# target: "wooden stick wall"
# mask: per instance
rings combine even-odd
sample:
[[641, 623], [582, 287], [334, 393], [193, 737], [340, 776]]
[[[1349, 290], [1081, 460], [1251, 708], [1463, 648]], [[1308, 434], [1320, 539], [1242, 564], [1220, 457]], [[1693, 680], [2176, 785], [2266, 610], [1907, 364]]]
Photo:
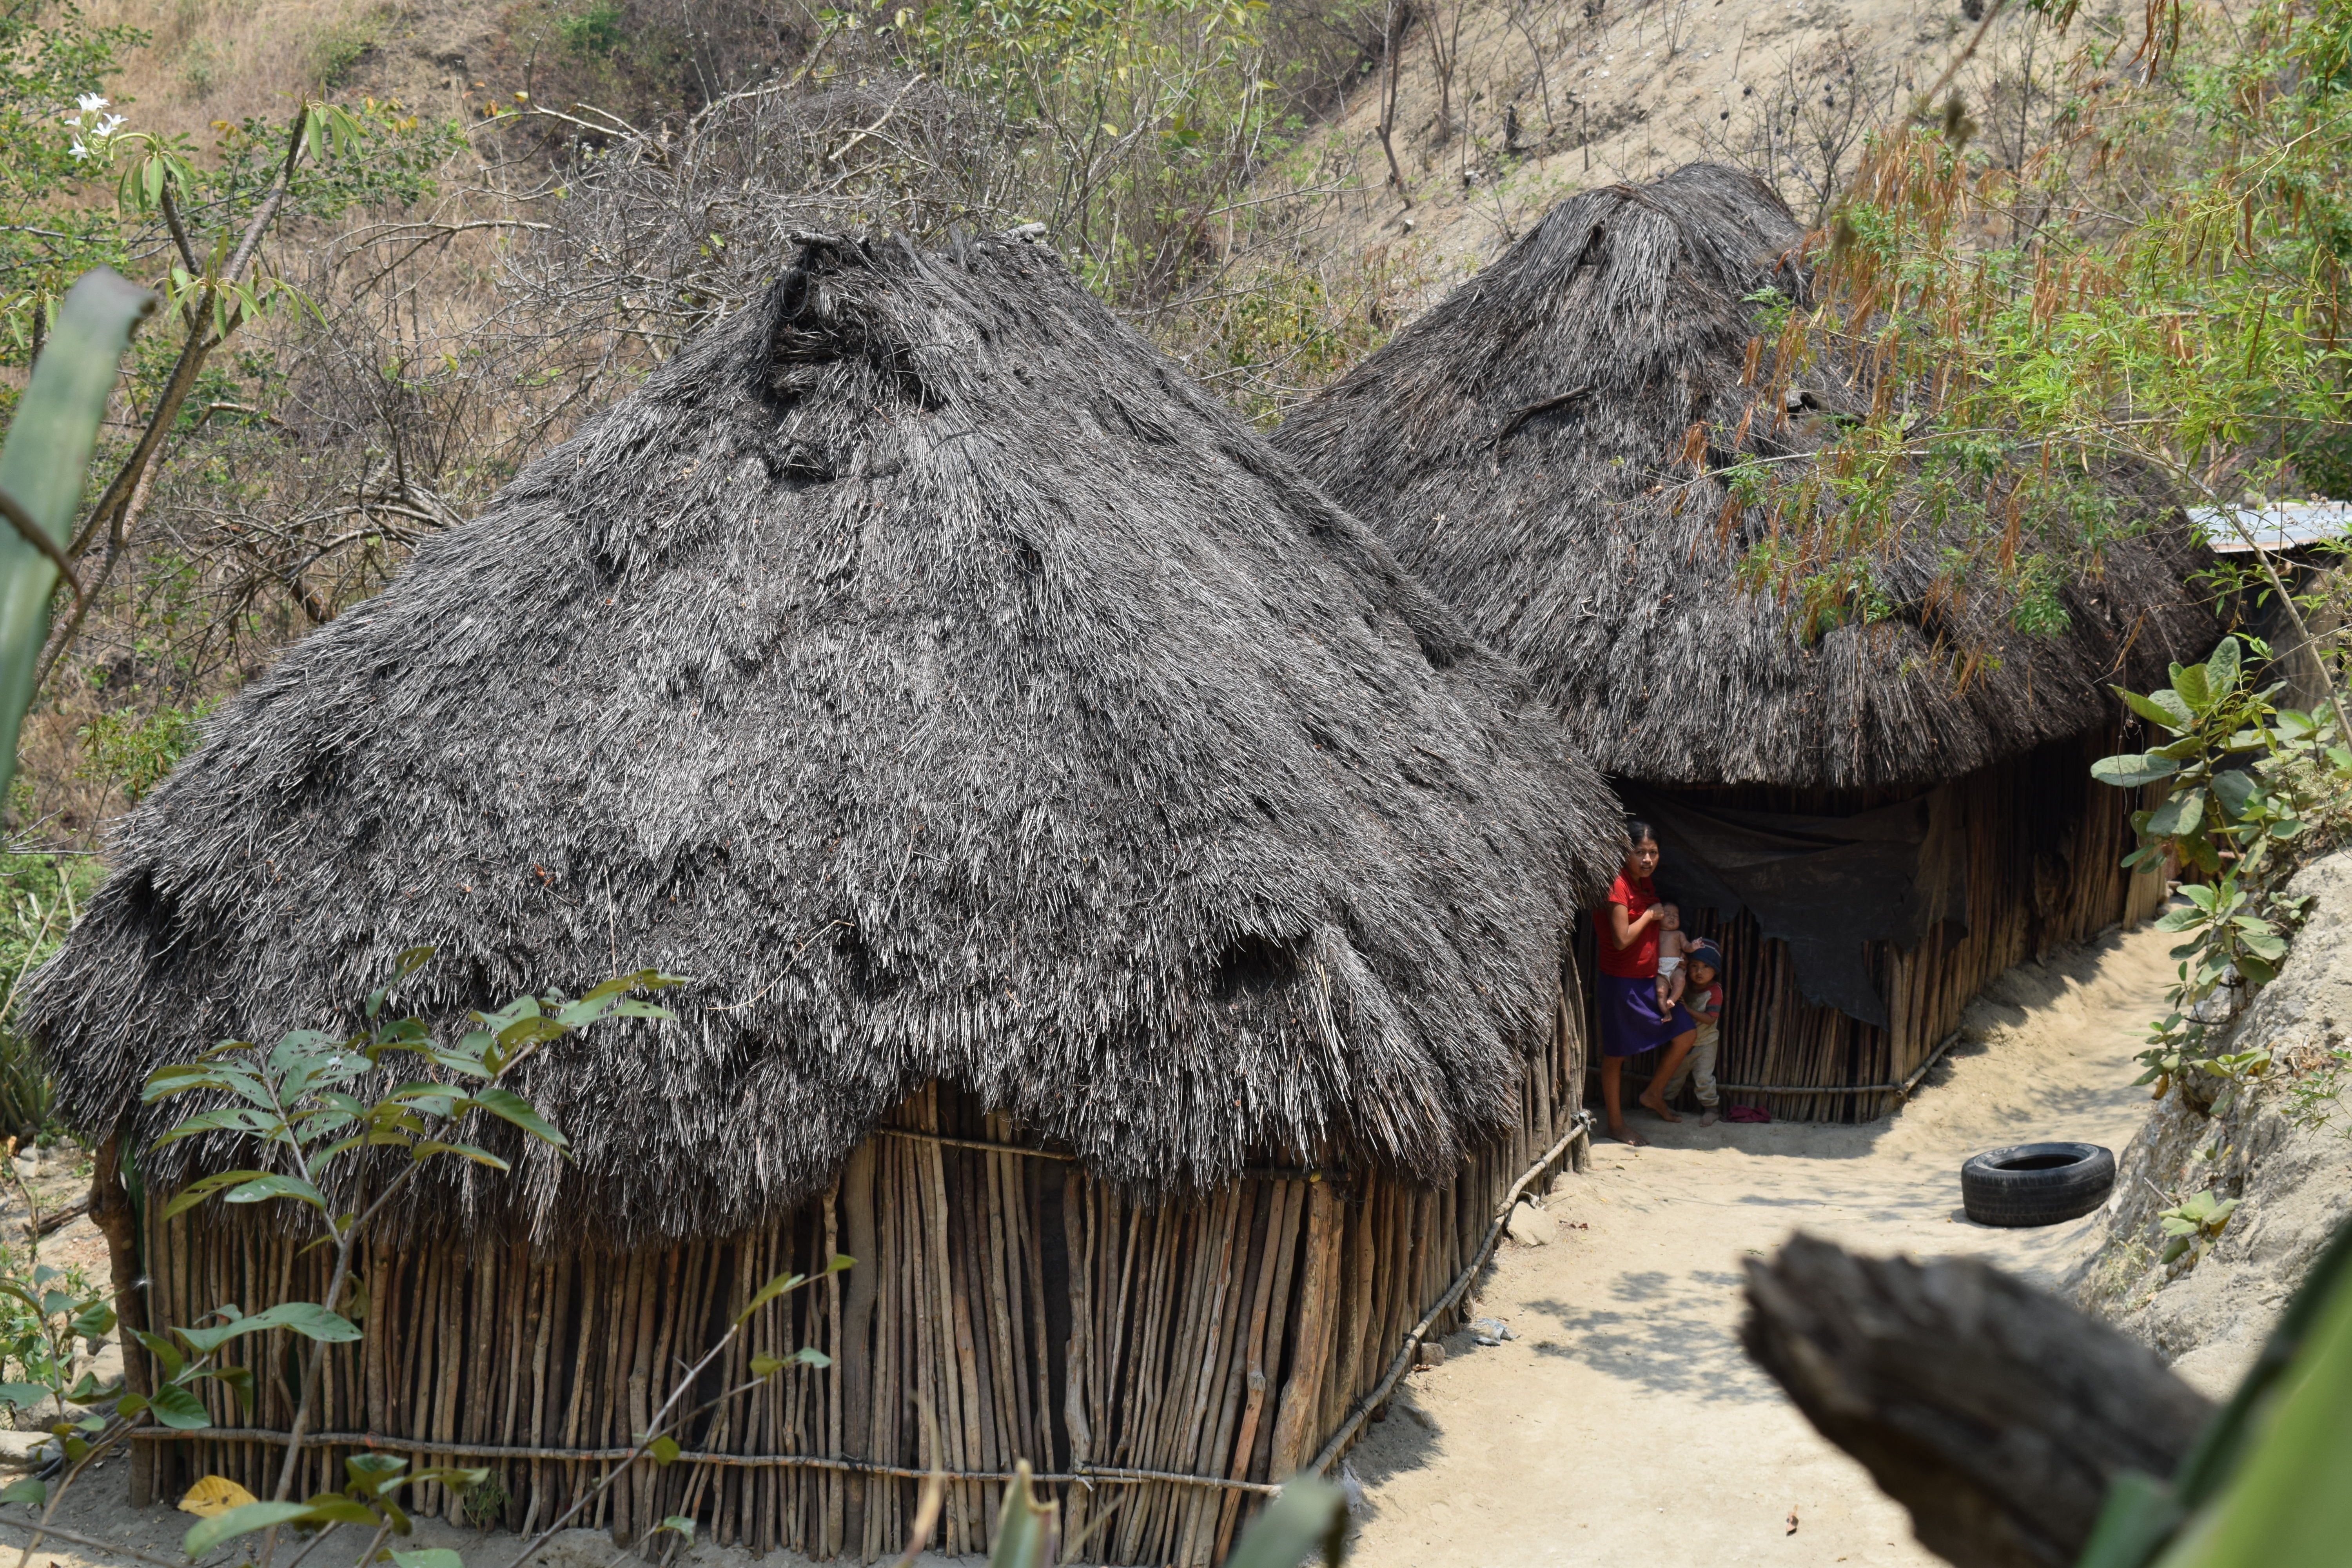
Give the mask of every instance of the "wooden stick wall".
[[[2102, 731], [2052, 744], [1942, 786], [1968, 853], [1966, 927], [1943, 922], [1913, 951], [1870, 943], [1866, 961], [1888, 1008], [1892, 1028], [1880, 1029], [1801, 997], [1785, 944], [1763, 938], [1751, 913], [1725, 921], [1713, 910], [1685, 911], [1685, 930], [1717, 939], [1725, 953], [1727, 993], [1718, 1080], [1773, 1088], [1838, 1087], [1901, 1083], [1948, 1037], [1977, 992], [2005, 970], [2117, 923], [2137, 923], [2164, 900], [2162, 877], [2136, 877], [2117, 864], [2135, 843], [2128, 815], [2147, 803], [2089, 778], [2090, 763], [2123, 748], [2119, 731]], [[1704, 792], [1706, 805], [1822, 816], [1850, 814], [1906, 798], [1905, 793], [1749, 787]], [[1782, 1120], [1864, 1121], [1886, 1113], [1895, 1102], [1892, 1093], [1764, 1097], [1727, 1092], [1726, 1103], [1762, 1103]], [[1588, 920], [1579, 955], [1589, 965], [1591, 940]], [[1648, 1071], [1655, 1058], [1636, 1058], [1633, 1071]]]
[[[845, 1250], [856, 1267], [768, 1307], [698, 1398], [747, 1380], [750, 1359], [814, 1346], [833, 1360], [722, 1404], [678, 1436], [688, 1454], [830, 1458], [923, 1470], [1003, 1472], [1022, 1458], [1047, 1474], [1124, 1470], [1260, 1483], [1280, 1479], [1311, 1457], [1377, 1383], [1403, 1335], [1472, 1259], [1504, 1191], [1570, 1128], [1585, 1073], [1581, 996], [1570, 984], [1548, 1049], [1528, 1060], [1516, 1127], [1478, 1152], [1450, 1184], [1425, 1190], [1368, 1172], [1268, 1173], [1186, 1205], [1145, 1205], [1060, 1159], [940, 1142], [1013, 1143], [1014, 1130], [962, 1094], [935, 1086], [905, 1103], [824, 1197], [748, 1234], [634, 1251], [488, 1240], [379, 1248], [366, 1262], [364, 1339], [331, 1352], [313, 1429], [404, 1443], [593, 1450], [627, 1446], [761, 1281]], [[631, 1539], [669, 1514], [692, 1514], [722, 1543], [873, 1560], [905, 1544], [920, 1481], [820, 1468], [642, 1463], [580, 1522]], [[211, 1205], [145, 1231], [151, 1321], [188, 1324], [222, 1301], [257, 1308], [324, 1291], [326, 1258], [253, 1218]], [[1212, 1484], [1065, 1484], [1066, 1539], [1099, 1525], [1088, 1555], [1117, 1563], [1210, 1564], [1222, 1557], [1261, 1495]], [[495, 1475], [508, 1529], [542, 1526], [599, 1479], [604, 1460], [468, 1456]], [[272, 1332], [233, 1342], [257, 1394], [249, 1415], [216, 1388], [208, 1395], [217, 1427], [285, 1430], [301, 1342]], [[168, 1500], [204, 1474], [221, 1474], [268, 1496], [280, 1448], [263, 1441], [198, 1437], [159, 1446], [156, 1488]], [[972, 1479], [952, 1484], [934, 1544], [951, 1553], [986, 1552], [1002, 1488]], [[344, 1446], [308, 1454], [297, 1495], [341, 1484]], [[459, 1521], [466, 1500], [432, 1488], [417, 1507]]]

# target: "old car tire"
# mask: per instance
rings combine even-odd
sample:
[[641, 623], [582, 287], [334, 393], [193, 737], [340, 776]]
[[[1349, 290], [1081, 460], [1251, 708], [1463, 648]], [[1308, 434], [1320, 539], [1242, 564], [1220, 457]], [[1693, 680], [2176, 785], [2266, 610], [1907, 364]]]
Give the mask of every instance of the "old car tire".
[[2089, 1143], [2052, 1142], [1994, 1149], [1969, 1159], [1962, 1167], [1961, 1181], [1965, 1210], [1971, 1220], [1986, 1226], [2017, 1227], [2053, 1225], [2088, 1214], [2105, 1201], [2116, 1181], [2115, 1157], [2107, 1148]]

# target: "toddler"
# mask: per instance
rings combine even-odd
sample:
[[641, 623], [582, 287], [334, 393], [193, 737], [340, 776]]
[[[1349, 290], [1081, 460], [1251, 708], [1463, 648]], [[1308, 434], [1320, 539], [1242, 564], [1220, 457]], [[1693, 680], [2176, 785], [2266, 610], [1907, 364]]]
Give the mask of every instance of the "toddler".
[[1682, 970], [1690, 944], [1681, 931], [1678, 906], [1662, 901], [1658, 906], [1659, 925], [1656, 990], [1657, 1007], [1662, 1015], [1668, 1012], [1684, 994], [1685, 981]]
[[1684, 963], [1678, 966], [1688, 984], [1682, 1002], [1697, 1025], [1696, 1042], [1671, 1080], [1661, 1089], [1661, 1099], [1670, 1101], [1685, 1080], [1691, 1084], [1702, 1110], [1701, 1127], [1711, 1126], [1719, 1119], [1719, 1096], [1716, 1077], [1719, 1043], [1719, 1026], [1724, 1002], [1719, 950], [1714, 942], [1703, 938], [1688, 944]]

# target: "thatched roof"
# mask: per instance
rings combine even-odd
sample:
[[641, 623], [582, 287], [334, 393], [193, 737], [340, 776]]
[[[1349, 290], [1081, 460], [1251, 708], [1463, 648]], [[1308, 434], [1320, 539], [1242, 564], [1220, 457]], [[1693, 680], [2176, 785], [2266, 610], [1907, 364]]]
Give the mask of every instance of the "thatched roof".
[[478, 1215], [520, 1192], [541, 1234], [600, 1226], [630, 1237], [721, 1232], [814, 1190], [891, 1106], [934, 1077], [967, 1088], [1110, 1178], [1167, 1189], [1211, 1184], [1269, 1152], [1334, 1153], [1435, 1179], [1515, 1114], [1523, 1058], [1546, 1037], [1571, 911], [1621, 853], [1618, 809], [1514, 670], [1478, 647], [1373, 537], [1027, 243], [999, 237], [920, 258], [907, 245], [810, 240], [761, 302], [694, 341], [630, 397], [517, 478], [479, 521], [432, 543], [393, 586], [303, 642], [225, 710], [204, 747], [127, 820], [106, 888], [32, 993], [29, 1022], [58, 1070], [68, 1121], [102, 1131], [129, 1110], [146, 1072], [221, 1038], [343, 1021], [404, 947], [442, 949], [395, 1002], [434, 1016], [650, 964], [691, 976], [672, 1025], [620, 1024], [551, 1052], [520, 1087], [573, 1137], [578, 1158], [435, 1192], [431, 1212]]
[[[2056, 637], [2019, 632], [1985, 599], [1929, 606], [1938, 542], [1915, 536], [1906, 557], [1879, 563], [1897, 614], [1874, 625], [1846, 624], [1806, 646], [1781, 602], [1741, 591], [1735, 563], [1767, 524], [1761, 507], [1723, 527], [1724, 485], [1669, 467], [1695, 422], [1712, 425], [1719, 447], [1747, 421], [1747, 448], [1771, 456], [1814, 446], [1790, 420], [1765, 384], [1741, 384], [1761, 286], [1801, 295], [1797, 225], [1760, 182], [1735, 170], [1698, 163], [1647, 186], [1611, 185], [1563, 202], [1498, 259], [1288, 420], [1274, 442], [1388, 540], [1403, 563], [1465, 614], [1476, 636], [1518, 657], [1558, 706], [1580, 748], [1611, 775], [1658, 784], [1908, 784], [1951, 777], [2103, 721], [2115, 710], [2107, 681], [2143, 679], [2210, 647], [2217, 629], [2180, 586], [2196, 551], [2168, 499], [2118, 481], [2122, 513], [2168, 518], [2155, 535], [2108, 548], [2100, 574], [2063, 587], [2072, 629]], [[1793, 390], [1833, 409], [1850, 394], [1825, 370]], [[1990, 653], [1956, 690], [1957, 648]]]

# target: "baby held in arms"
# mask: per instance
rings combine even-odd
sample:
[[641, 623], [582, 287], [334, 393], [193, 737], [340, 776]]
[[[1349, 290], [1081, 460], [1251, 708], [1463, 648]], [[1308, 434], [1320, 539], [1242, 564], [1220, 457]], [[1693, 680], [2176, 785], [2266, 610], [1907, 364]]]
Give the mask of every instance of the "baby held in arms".
[[1659, 1011], [1663, 1014], [1672, 1008], [1683, 996], [1686, 982], [1683, 965], [1690, 945], [1680, 926], [1678, 906], [1662, 901], [1657, 907], [1660, 930], [1657, 952], [1656, 994]]

